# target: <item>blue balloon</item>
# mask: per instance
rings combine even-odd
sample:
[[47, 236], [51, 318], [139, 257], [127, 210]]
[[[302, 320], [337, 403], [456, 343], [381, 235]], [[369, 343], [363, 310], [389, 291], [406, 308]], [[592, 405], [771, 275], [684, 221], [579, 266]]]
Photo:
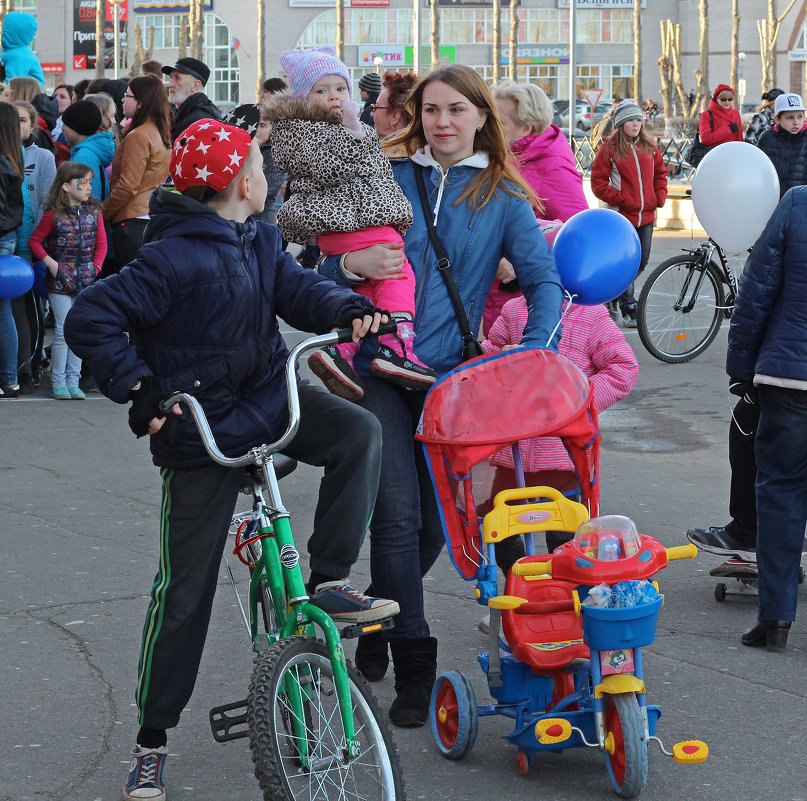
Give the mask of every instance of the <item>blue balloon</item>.
[[44, 299], [48, 297], [48, 293], [45, 285], [45, 281], [48, 271], [48, 269], [44, 263], [39, 261], [33, 263], [34, 275], [34, 280], [33, 287], [36, 294], [40, 297]]
[[637, 231], [628, 220], [617, 212], [609, 209], [599, 208], [581, 211], [566, 221], [554, 239], [553, 250], [562, 285], [574, 297], [574, 302], [584, 305], [598, 305], [617, 298], [633, 281], [637, 273], [641, 258], [641, 247]]
[[34, 271], [30, 263], [18, 256], [8, 254], [0, 256], [0, 298], [9, 299], [18, 297], [25, 294], [33, 285], [34, 279]]

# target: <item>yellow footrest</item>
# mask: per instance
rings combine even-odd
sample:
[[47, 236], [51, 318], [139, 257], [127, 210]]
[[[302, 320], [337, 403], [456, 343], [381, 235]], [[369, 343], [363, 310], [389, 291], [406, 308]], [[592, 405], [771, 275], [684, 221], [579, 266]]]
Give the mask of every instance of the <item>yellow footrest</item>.
[[572, 729], [571, 725], [566, 719], [560, 718], [546, 718], [538, 721], [535, 725], [535, 736], [539, 743], [544, 744], [550, 744], [563, 742], [569, 739], [572, 733]]
[[704, 762], [708, 757], [708, 745], [702, 741], [698, 740], [689, 740], [677, 743], [673, 747], [673, 758], [676, 762], [684, 764], [695, 764]]

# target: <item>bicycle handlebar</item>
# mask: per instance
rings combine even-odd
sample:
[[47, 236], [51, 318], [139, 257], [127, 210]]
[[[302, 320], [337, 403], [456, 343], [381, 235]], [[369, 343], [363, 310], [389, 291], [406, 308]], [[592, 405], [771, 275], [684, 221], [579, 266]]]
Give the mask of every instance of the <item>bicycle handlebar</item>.
[[[185, 403], [188, 407], [199, 431], [203, 443], [210, 457], [217, 463], [227, 467], [240, 467], [255, 463], [259, 454], [270, 454], [282, 450], [294, 437], [298, 429], [300, 418], [300, 405], [297, 387], [296, 366], [302, 354], [313, 349], [350, 342], [353, 336], [353, 328], [345, 328], [334, 332], [309, 338], [301, 342], [291, 350], [286, 362], [285, 373], [289, 418], [286, 431], [276, 442], [259, 446], [240, 457], [226, 457], [218, 447], [202, 406], [195, 397], [186, 393], [177, 392], [159, 405], [166, 414], [176, 403]], [[375, 336], [397, 332], [397, 325], [393, 319], [380, 326]]]

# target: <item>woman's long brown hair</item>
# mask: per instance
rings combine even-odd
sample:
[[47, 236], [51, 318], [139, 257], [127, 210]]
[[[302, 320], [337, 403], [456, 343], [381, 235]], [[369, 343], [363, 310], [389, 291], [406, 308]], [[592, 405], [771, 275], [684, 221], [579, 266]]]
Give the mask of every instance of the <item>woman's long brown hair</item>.
[[410, 156], [417, 150], [427, 144], [422, 122], [422, 106], [424, 89], [435, 80], [450, 86], [470, 101], [486, 118], [482, 127], [476, 134], [474, 140], [474, 152], [483, 152], [488, 156], [489, 162], [458, 200], [466, 199], [471, 207], [481, 209], [488, 203], [496, 191], [500, 189], [514, 196], [526, 199], [534, 206], [541, 206], [535, 194], [519, 173], [511, 155], [490, 90], [478, 73], [469, 67], [459, 64], [442, 65], [421, 78], [411, 91], [406, 102], [406, 109], [413, 116], [408, 126], [388, 140], [390, 148], [400, 144]]
[[[620, 159], [626, 156], [630, 151], [631, 140], [624, 132], [624, 126], [619, 126], [612, 135], [611, 139], [614, 149], [614, 158]], [[644, 148], [647, 152], [652, 154], [656, 147], [656, 141], [647, 133], [644, 123], [635, 139], [635, 145]]]
[[166, 148], [171, 148], [170, 119], [170, 108], [164, 84], [154, 76], [137, 76], [128, 83], [128, 89], [140, 105], [133, 115], [130, 123], [124, 131], [122, 139], [130, 132], [144, 123], [150, 120], [156, 127]]
[[19, 114], [17, 108], [10, 103], [2, 102], [0, 106], [0, 151], [9, 161], [20, 179], [24, 180], [24, 166], [23, 147], [21, 139]]

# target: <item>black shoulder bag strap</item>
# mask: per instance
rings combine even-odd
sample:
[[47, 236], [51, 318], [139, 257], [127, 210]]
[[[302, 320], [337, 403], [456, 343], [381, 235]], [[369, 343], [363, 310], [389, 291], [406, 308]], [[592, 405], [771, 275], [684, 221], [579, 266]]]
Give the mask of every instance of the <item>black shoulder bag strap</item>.
[[433, 248], [438, 259], [437, 266], [445, 281], [453, 308], [460, 327], [463, 344], [463, 358], [468, 359], [483, 353], [481, 347], [470, 330], [470, 325], [455, 281], [451, 272], [449, 259], [435, 229], [431, 208], [428, 200], [422, 168], [418, 165], [413, 164], [417, 186], [430, 240]]

